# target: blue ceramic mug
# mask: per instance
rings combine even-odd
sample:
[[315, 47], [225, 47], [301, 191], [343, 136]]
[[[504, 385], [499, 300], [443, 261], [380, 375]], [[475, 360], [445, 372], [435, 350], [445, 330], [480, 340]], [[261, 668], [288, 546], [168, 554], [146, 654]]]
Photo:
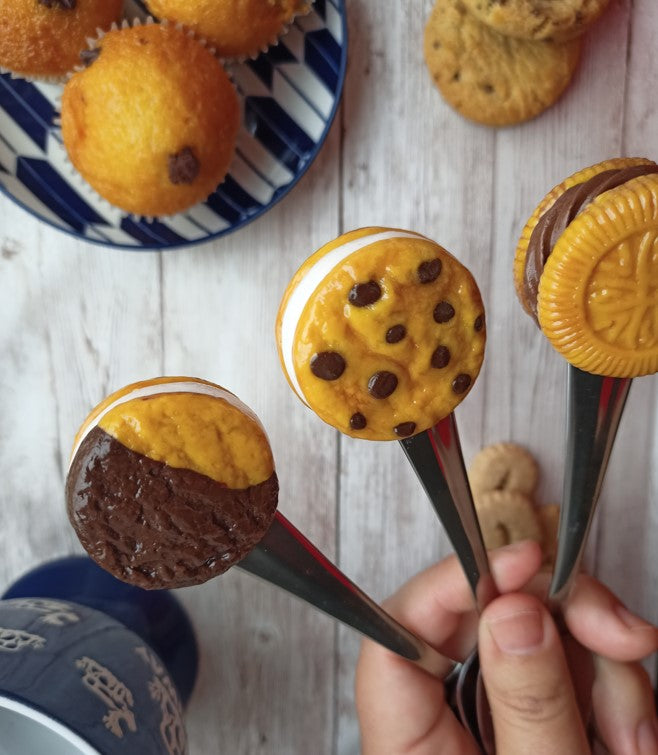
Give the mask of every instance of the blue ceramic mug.
[[46, 564], [27, 574], [7, 590], [0, 604], [0, 755], [78, 755], [182, 755], [188, 751], [182, 712], [193, 687], [197, 666], [197, 650], [190, 622], [175, 598], [165, 591], [146, 591], [121, 583], [85, 557], [71, 557]]

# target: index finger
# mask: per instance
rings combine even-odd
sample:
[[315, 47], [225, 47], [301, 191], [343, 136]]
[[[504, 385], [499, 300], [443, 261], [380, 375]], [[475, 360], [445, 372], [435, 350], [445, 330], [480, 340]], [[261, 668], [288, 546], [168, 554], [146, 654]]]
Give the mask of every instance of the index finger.
[[[456, 556], [452, 555], [415, 576], [383, 604], [386, 610], [404, 626], [450, 657], [455, 659], [464, 657], [474, 646], [477, 634], [477, 618], [472, 594], [464, 572]], [[490, 562], [495, 582], [502, 593], [520, 590], [540, 569], [542, 556], [540, 547], [535, 541], [523, 541], [489, 552]]]

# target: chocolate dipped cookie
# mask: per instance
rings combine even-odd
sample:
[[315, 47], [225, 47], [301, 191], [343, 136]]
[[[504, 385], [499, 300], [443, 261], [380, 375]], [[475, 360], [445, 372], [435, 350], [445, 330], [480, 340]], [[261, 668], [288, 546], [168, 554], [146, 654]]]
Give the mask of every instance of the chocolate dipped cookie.
[[523, 307], [536, 321], [555, 349], [573, 365], [587, 372], [614, 377], [637, 377], [658, 371], [658, 165], [643, 158], [618, 158], [600, 163], [578, 172], [553, 189], [542, 201], [526, 224], [517, 247], [514, 266], [515, 287]]
[[69, 519], [86, 551], [101, 566], [120, 579], [143, 588], [173, 588], [199, 584], [223, 572], [247, 555], [266, 533], [274, 517], [278, 500], [278, 483], [268, 439], [257, 417], [233, 394], [217, 385], [192, 378], [162, 378], [134, 384], [111, 395], [88, 415], [76, 438], [66, 483], [66, 496]]
[[470, 390], [479, 373], [485, 350], [485, 317], [480, 292], [470, 272], [439, 244], [415, 232], [385, 228], [369, 227], [347, 233], [322, 247], [301, 266], [288, 286], [279, 309], [276, 328], [280, 360], [289, 383], [299, 397], [326, 422], [350, 436], [374, 440], [394, 440], [414, 435], [432, 426], [452, 412]]

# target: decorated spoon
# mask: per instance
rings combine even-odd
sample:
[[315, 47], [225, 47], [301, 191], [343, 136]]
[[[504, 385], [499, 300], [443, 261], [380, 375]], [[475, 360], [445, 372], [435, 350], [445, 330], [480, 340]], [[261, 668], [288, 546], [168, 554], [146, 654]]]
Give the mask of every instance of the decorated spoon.
[[114, 393], [92, 411], [76, 436], [66, 487], [69, 518], [83, 546], [94, 560], [121, 580], [149, 589], [183, 587], [202, 583], [235, 565], [283, 588], [436, 676], [444, 677], [456, 664], [400, 625], [334, 566], [320, 551], [277, 511], [279, 489], [271, 451], [265, 431], [254, 413], [233, 394], [219, 386], [193, 378], [160, 378], [128, 386]]

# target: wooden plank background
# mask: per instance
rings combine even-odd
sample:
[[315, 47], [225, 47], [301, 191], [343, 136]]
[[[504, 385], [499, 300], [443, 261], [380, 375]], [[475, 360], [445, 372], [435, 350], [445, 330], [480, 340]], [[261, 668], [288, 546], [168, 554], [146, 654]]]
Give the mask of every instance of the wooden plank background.
[[[343, 104], [320, 156], [293, 192], [265, 216], [228, 238], [198, 248], [162, 253], [134, 253], [91, 247], [40, 224], [0, 195], [0, 588], [43, 559], [80, 551], [63, 511], [63, 481], [73, 434], [90, 408], [109, 392], [129, 382], [160, 374], [190, 374], [216, 381], [234, 391], [260, 415], [270, 435], [281, 480], [281, 510], [370, 595], [380, 600], [420, 569], [451, 550], [397, 444], [377, 444], [340, 437], [306, 410], [288, 388], [277, 362], [272, 323], [288, 278], [311, 252], [342, 231], [370, 224], [406, 227], [434, 237], [468, 264], [481, 286], [488, 317], [487, 357], [481, 378], [457, 414], [467, 461], [484, 444], [508, 439], [527, 445], [541, 461], [541, 501], [559, 501], [564, 447], [564, 363], [550, 349], [516, 302], [511, 281], [512, 250], [525, 219], [548, 189], [579, 168], [620, 153], [658, 158], [658, 104], [654, 93], [658, 72], [658, 8], [653, 0], [612, 0], [606, 15], [586, 37], [582, 63], [571, 87], [557, 105], [529, 124], [495, 130], [468, 123], [447, 107], [434, 89], [422, 60], [422, 35], [431, 0], [348, 0], [350, 58]], [[234, 569], [222, 578], [179, 593], [194, 622], [203, 654], [199, 681], [187, 715], [192, 755], [276, 753], [350, 755], [359, 751], [352, 690], [358, 637], [296, 600]], [[647, 618], [658, 621], [658, 471], [658, 417], [656, 377], [635, 381], [612, 459], [589, 551], [589, 567]]]

